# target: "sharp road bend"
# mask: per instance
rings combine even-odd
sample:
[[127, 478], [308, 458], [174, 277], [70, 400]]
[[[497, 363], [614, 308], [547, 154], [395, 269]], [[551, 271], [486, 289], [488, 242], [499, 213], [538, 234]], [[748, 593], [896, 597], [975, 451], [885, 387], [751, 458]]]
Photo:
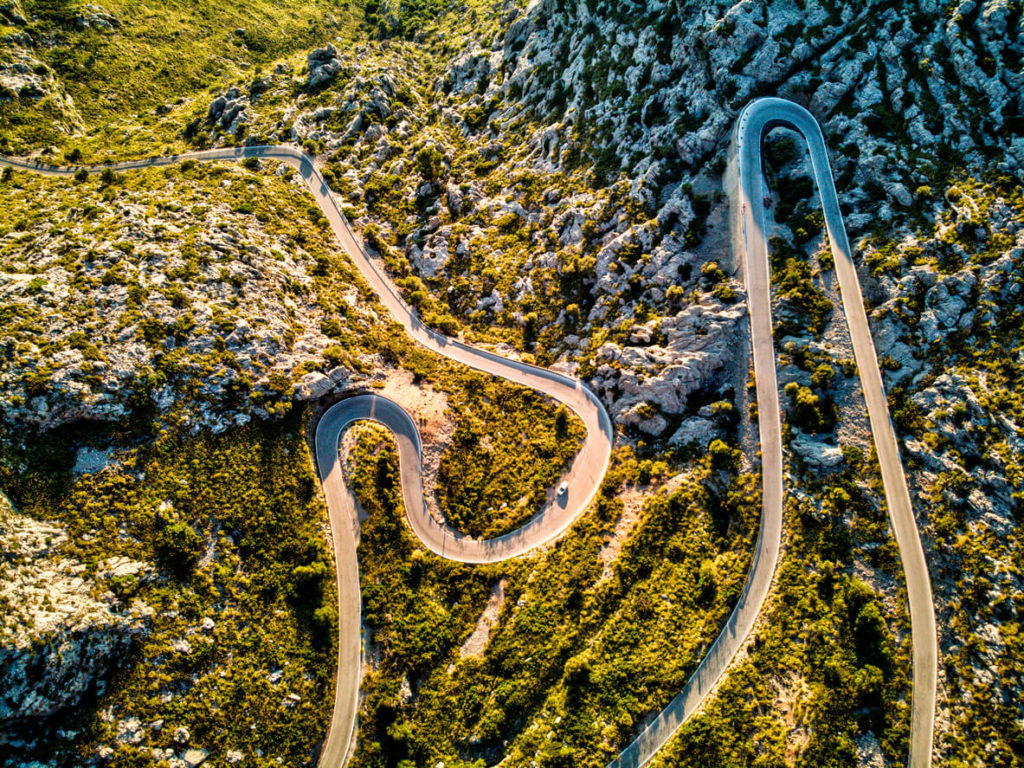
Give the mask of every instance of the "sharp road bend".
[[[906, 575], [912, 625], [913, 657], [913, 705], [908, 765], [913, 768], [929, 767], [935, 702], [936, 633], [929, 578], [860, 291], [819, 125], [805, 109], [783, 99], [757, 99], [742, 111], [734, 130], [730, 162], [734, 225], [745, 271], [757, 393], [762, 461], [763, 507], [759, 535], [745, 587], [726, 625], [681, 692], [607, 768], [638, 768], [645, 765], [707, 698], [747, 638], [769, 594], [780, 550], [783, 494], [781, 424], [772, 334], [770, 278], [767, 245], [768, 215], [762, 202], [766, 191], [762, 154], [763, 137], [774, 127], [785, 126], [802, 133], [810, 150], [813, 174], [818, 187], [882, 474], [887, 504]], [[473, 368], [537, 390], [570, 407], [584, 422], [588, 435], [564, 479], [570, 488], [562, 497], [550, 491], [543, 509], [520, 529], [494, 539], [474, 540], [435, 520], [425, 508], [422, 485], [420, 436], [414, 420], [397, 404], [378, 395], [359, 395], [333, 404], [318, 421], [315, 440], [316, 458], [328, 507], [337, 572], [339, 640], [335, 706], [319, 763], [320, 768], [341, 768], [353, 750], [360, 677], [361, 607], [356, 547], [358, 523], [353, 496], [344, 484], [339, 455], [339, 439], [352, 423], [370, 419], [388, 427], [398, 443], [402, 489], [408, 523], [423, 545], [440, 556], [468, 563], [492, 563], [520, 555], [560, 537], [593, 501], [608, 466], [615, 433], [607, 412], [595, 395], [579, 380], [478, 349], [426, 327], [364, 251], [311, 158], [296, 147], [265, 145], [209, 150], [87, 167], [88, 171], [137, 169], [195, 161], [241, 160], [252, 157], [283, 162], [300, 172], [340, 243], [385, 306], [414, 340], [431, 350]], [[51, 166], [31, 160], [0, 156], [0, 165], [48, 175], [71, 176], [80, 168]]]
[[930, 765], [936, 689], [937, 639], [930, 579], [907, 487], [858, 280], [835, 189], [824, 140], [818, 123], [804, 107], [780, 98], [760, 98], [744, 107], [734, 127], [727, 180], [735, 219], [734, 241], [742, 252], [750, 322], [762, 458], [762, 521], [752, 565], [742, 594], [723, 630], [682, 691], [608, 767], [637, 768], [647, 763], [689, 717], [693, 715], [722, 676], [747, 637], [769, 593], [781, 543], [783, 489], [780, 414], [772, 329], [768, 213], [764, 201], [768, 193], [763, 160], [763, 139], [775, 127], [791, 128], [802, 135], [809, 149], [813, 174], [822, 204], [825, 221], [881, 471], [890, 521], [894, 529], [907, 584], [912, 625], [913, 677], [911, 730], [908, 767], [925, 768]]

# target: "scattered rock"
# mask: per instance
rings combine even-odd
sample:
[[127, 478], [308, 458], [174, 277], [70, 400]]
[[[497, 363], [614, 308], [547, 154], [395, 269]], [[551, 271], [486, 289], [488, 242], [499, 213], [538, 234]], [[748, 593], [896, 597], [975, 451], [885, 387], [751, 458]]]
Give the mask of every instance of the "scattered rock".
[[203, 749], [191, 748], [182, 753], [181, 758], [186, 768], [196, 768], [205, 762], [209, 756], [209, 752]]

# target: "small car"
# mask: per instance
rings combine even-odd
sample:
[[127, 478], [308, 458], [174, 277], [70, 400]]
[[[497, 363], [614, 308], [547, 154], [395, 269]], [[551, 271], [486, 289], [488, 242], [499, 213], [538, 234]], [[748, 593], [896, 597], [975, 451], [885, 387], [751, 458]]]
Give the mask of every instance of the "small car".
[[767, 209], [771, 207], [771, 196], [765, 196], [763, 200], [763, 202], [765, 209]]
[[568, 491], [569, 485], [567, 481], [563, 481], [558, 488], [557, 492], [557, 496], [562, 497], [566, 495]]

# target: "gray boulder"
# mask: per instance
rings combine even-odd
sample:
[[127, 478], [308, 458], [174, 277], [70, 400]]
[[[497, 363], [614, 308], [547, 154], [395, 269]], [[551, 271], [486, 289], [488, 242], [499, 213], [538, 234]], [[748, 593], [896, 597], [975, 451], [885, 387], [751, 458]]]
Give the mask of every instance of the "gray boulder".
[[221, 128], [227, 130], [232, 129], [237, 121], [243, 114], [250, 100], [240, 92], [238, 88], [232, 87], [226, 93], [219, 96], [211, 102], [208, 110], [207, 121], [211, 124], [217, 125]]
[[843, 460], [841, 449], [837, 446], [820, 441], [798, 432], [790, 444], [793, 451], [802, 458], [809, 465], [822, 469], [831, 469], [837, 467]]
[[321, 88], [331, 81], [341, 70], [342, 66], [338, 58], [338, 52], [333, 44], [329, 44], [323, 48], [313, 50], [308, 56], [307, 63], [308, 67], [307, 88], [312, 89]]
[[668, 440], [670, 444], [676, 446], [694, 445], [700, 449], [706, 448], [717, 435], [717, 428], [711, 420], [701, 417], [694, 417], [683, 422]]

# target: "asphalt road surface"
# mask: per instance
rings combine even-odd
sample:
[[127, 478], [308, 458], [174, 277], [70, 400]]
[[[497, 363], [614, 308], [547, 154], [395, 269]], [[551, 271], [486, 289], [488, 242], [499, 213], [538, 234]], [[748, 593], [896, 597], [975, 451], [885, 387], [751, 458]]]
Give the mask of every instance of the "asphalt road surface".
[[[757, 390], [762, 461], [763, 511], [759, 535], [745, 587], [723, 630], [682, 691], [608, 767], [635, 768], [647, 763], [709, 695], [746, 639], [770, 591], [781, 542], [783, 484], [780, 413], [772, 336], [764, 176], [761, 153], [762, 137], [776, 125], [796, 129], [808, 142], [874, 437], [882, 471], [888, 507], [907, 578], [913, 638], [913, 707], [909, 766], [919, 768], [930, 765], [936, 670], [936, 637], [930, 583], [857, 280], [820, 129], [813, 117], [798, 105], [779, 99], [758, 99], [744, 109], [735, 127], [732, 152], [734, 216], [746, 279]], [[298, 149], [282, 146], [253, 146], [194, 152], [100, 166], [122, 171], [187, 161], [241, 160], [250, 156], [287, 163], [302, 175], [340, 242], [375, 292], [411, 337], [429, 349], [474, 368], [538, 390], [567, 405], [583, 419], [588, 437], [566, 476], [569, 492], [560, 498], [552, 488], [543, 509], [522, 528], [492, 540], [471, 539], [434, 520], [424, 506], [420, 465], [420, 438], [414, 421], [400, 406], [378, 395], [364, 395], [341, 401], [327, 410], [316, 427], [316, 455], [329, 511], [337, 570], [339, 641], [335, 707], [319, 764], [324, 768], [345, 765], [354, 741], [360, 675], [361, 612], [356, 544], [358, 529], [354, 500], [343, 481], [337, 449], [342, 434], [353, 422], [372, 419], [390, 428], [398, 444], [403, 497], [410, 526], [426, 547], [444, 557], [471, 563], [495, 562], [519, 555], [560, 537], [595, 497], [607, 468], [614, 434], [608, 414], [592, 392], [576, 379], [474, 348], [426, 327], [366, 254], [310, 158]], [[50, 175], [73, 175], [77, 169], [0, 156], [0, 164]]]
[[682, 691], [607, 768], [636, 768], [645, 765], [699, 707], [715, 686], [747, 638], [770, 590], [781, 543], [783, 490], [780, 415], [772, 333], [771, 292], [768, 246], [768, 212], [764, 200], [770, 193], [765, 180], [762, 151], [763, 138], [774, 127], [788, 127], [802, 134], [809, 148], [814, 179], [820, 195], [830, 243], [882, 475], [890, 521], [895, 532], [908, 587], [913, 643], [913, 690], [909, 768], [925, 768], [930, 765], [936, 689], [937, 639], [929, 574], [915, 520], [850, 247], [839, 206], [823, 137], [816, 119], [798, 104], [778, 98], [760, 98], [746, 105], [734, 127], [730, 174], [736, 245], [742, 252], [747, 292], [757, 396], [762, 461], [763, 511], [758, 541], [745, 588], [725, 627]]

